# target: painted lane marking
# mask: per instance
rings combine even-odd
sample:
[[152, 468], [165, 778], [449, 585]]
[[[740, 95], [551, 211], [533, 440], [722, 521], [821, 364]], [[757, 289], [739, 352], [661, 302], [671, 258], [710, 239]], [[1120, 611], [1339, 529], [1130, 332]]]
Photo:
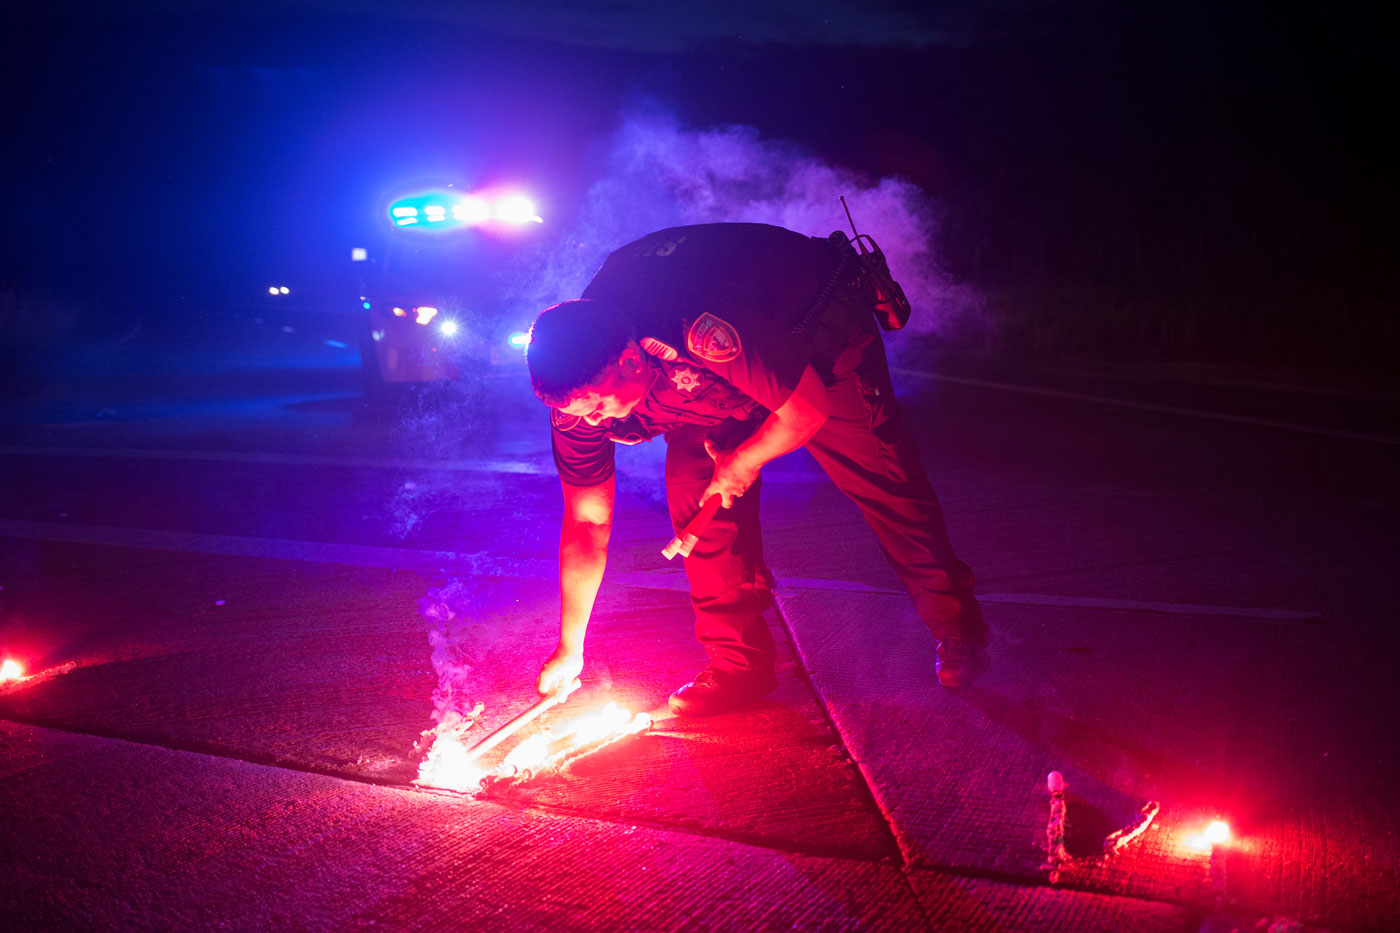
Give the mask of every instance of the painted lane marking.
[[76, 544], [135, 548], [246, 557], [279, 559], [403, 570], [434, 570], [450, 564], [477, 570], [479, 555], [418, 549], [408, 549], [232, 535], [7, 519], [0, 519], [0, 536]]
[[166, 449], [29, 447], [9, 446], [0, 448], [0, 454], [21, 456], [172, 460], [177, 461], [206, 461], [274, 465], [330, 466], [360, 468], [499, 473], [555, 476], [554, 464], [539, 465], [522, 461], [500, 460], [430, 460], [226, 451], [206, 451]]
[[[318, 466], [415, 471], [471, 472], [555, 477], [557, 473], [552, 463], [539, 464], [510, 460], [447, 460], [407, 459], [228, 451], [206, 451], [156, 448], [109, 448], [0, 446], [0, 456], [69, 457], [91, 459], [128, 459], [200, 462], [223, 462], [258, 465], [287, 466]], [[826, 474], [819, 471], [764, 469], [763, 479], [770, 484], [800, 484], [826, 481]], [[629, 469], [619, 463], [618, 469], [621, 474], [650, 477], [646, 467]], [[658, 471], [654, 477], [659, 480], [662, 476]]]
[[1122, 408], [1177, 415], [1340, 438], [1400, 446], [1400, 437], [1327, 428], [1262, 418], [1152, 403], [1118, 399], [1082, 393], [950, 376], [902, 368], [892, 368], [892, 372], [902, 375], [953, 383], [1094, 403]]
[[1316, 611], [1256, 608], [1097, 598], [1091, 597], [1070, 597], [1041, 594], [978, 593], [977, 600], [984, 603], [1074, 608], [1179, 615], [1225, 616], [1279, 622], [1315, 622], [1321, 620], [1322, 614]]
[[[483, 552], [460, 552], [309, 541], [288, 539], [6, 519], [0, 519], [0, 537], [77, 544], [182, 552], [428, 572], [458, 572], [554, 582], [558, 579], [557, 563], [551, 559], [531, 558], [500, 559]], [[611, 581], [642, 588], [688, 592], [688, 584], [682, 570], [665, 573], [610, 572]]]
[[[459, 572], [551, 582], [558, 580], [557, 564], [553, 559], [533, 558], [502, 559], [483, 552], [458, 552], [121, 527], [0, 519], [0, 537], [114, 547], [121, 547], [429, 572]], [[1029, 594], [977, 594], [981, 602], [1165, 614], [1223, 616], [1283, 622], [1317, 621], [1321, 615], [1316, 612]], [[608, 572], [609, 582], [648, 589], [688, 593], [688, 582], [682, 570], [647, 572]], [[903, 591], [851, 581], [779, 576], [779, 586], [826, 591], [904, 596]]]

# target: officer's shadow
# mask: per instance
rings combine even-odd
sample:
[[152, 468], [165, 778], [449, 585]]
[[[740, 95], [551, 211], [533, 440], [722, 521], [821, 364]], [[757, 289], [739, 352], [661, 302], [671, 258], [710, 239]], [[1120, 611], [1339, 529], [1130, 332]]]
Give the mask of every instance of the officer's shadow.
[[667, 717], [663, 707], [652, 730], [617, 742], [572, 763], [567, 769], [529, 791], [531, 802], [564, 805], [617, 818], [634, 818], [691, 828], [744, 841], [809, 851], [882, 857], [888, 854], [888, 837], [858, 773], [822, 717], [807, 714], [782, 700], [769, 700], [733, 713], [699, 719]]

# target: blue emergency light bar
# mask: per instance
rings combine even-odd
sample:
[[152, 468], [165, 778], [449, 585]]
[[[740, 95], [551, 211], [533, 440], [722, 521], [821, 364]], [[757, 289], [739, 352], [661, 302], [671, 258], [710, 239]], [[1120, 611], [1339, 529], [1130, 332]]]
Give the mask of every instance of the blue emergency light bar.
[[475, 194], [461, 195], [437, 192], [404, 197], [389, 205], [389, 217], [396, 227], [414, 226], [444, 228], [464, 226], [476, 226], [492, 223], [519, 226], [528, 223], [543, 223], [530, 198], [515, 193], [493, 196]]

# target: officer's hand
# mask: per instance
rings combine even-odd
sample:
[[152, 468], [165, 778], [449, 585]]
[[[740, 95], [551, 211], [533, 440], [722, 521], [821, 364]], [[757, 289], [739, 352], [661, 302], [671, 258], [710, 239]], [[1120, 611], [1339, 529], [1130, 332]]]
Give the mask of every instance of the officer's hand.
[[738, 463], [732, 453], [718, 451], [710, 440], [706, 440], [703, 446], [716, 465], [710, 483], [700, 497], [702, 503], [706, 501], [713, 495], [720, 495], [722, 507], [727, 509], [732, 507], [734, 500], [742, 496], [753, 484], [759, 476], [759, 470], [748, 468]]
[[537, 691], [542, 695], [549, 695], [568, 685], [581, 674], [583, 666], [583, 657], [581, 653], [577, 654], [571, 653], [559, 646], [543, 666], [537, 681]]

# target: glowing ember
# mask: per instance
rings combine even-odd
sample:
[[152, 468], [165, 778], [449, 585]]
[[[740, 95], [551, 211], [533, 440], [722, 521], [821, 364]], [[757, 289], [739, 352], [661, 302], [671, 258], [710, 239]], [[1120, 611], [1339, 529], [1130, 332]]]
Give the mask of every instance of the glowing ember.
[[1210, 823], [1202, 832], [1188, 835], [1182, 838], [1182, 843], [1187, 849], [1197, 852], [1208, 852], [1208, 878], [1218, 906], [1224, 903], [1227, 891], [1227, 843], [1232, 835], [1228, 823], [1217, 820]]
[[634, 717], [631, 712], [618, 706], [615, 702], [609, 702], [603, 709], [592, 715], [577, 721], [567, 734], [575, 739], [574, 744], [582, 744], [624, 730]]
[[1228, 824], [1223, 821], [1216, 820], [1210, 823], [1203, 831], [1187, 835], [1182, 838], [1182, 843], [1187, 849], [1198, 852], [1205, 852], [1229, 841], [1231, 837], [1231, 832]]
[[1160, 803], [1155, 801], [1149, 801], [1140, 811], [1132, 823], [1110, 834], [1105, 840], [1103, 846], [1103, 854], [1107, 857], [1111, 857], [1119, 853], [1134, 840], [1146, 832], [1160, 810]]
[[[496, 772], [497, 776], [508, 777], [517, 775], [530, 776], [556, 764], [571, 753], [592, 743], [629, 734], [650, 725], [649, 716], [634, 717], [632, 713], [612, 701], [600, 710], [574, 721], [566, 727], [554, 732], [546, 731], [526, 740], [505, 758]], [[646, 719], [646, 726], [632, 728], [638, 718]]]
[[437, 737], [421, 764], [416, 784], [465, 792], [474, 792], [487, 772], [476, 765], [468, 753], [468, 747], [464, 744], [460, 735], [454, 732], [448, 732]]
[[634, 714], [610, 701], [606, 706], [555, 731], [542, 732], [523, 742], [505, 758], [485, 784], [526, 780], [546, 771], [560, 768], [621, 738], [644, 731], [652, 725], [651, 717], [642, 713]]
[[8, 657], [0, 665], [0, 682], [20, 679], [24, 673], [23, 666], [17, 661]]
[[[560, 768], [576, 759], [623, 737], [643, 731], [651, 726], [651, 718], [645, 714], [634, 714], [610, 701], [605, 707], [555, 730], [543, 731], [523, 741], [504, 758], [494, 771], [489, 772], [476, 762], [496, 733], [475, 744], [466, 743], [462, 737], [481, 713], [481, 704], [459, 723], [444, 724], [423, 734], [433, 741], [421, 764], [415, 784], [464, 792], [475, 792], [486, 783], [527, 780], [548, 770]], [[519, 720], [532, 714], [528, 710]], [[535, 708], [544, 709], [543, 702]]]
[[453, 711], [448, 712], [435, 727], [424, 732], [414, 750], [421, 752], [426, 749], [415, 784], [459, 791], [474, 791], [486, 772], [478, 767], [463, 740], [464, 734], [473, 727], [484, 710], [484, 704], [478, 702], [470, 711], [464, 714]]
[[550, 756], [550, 739], [548, 733], [541, 733], [527, 739], [506, 756], [497, 769], [496, 774], [513, 774], [525, 772], [545, 762]]
[[1224, 844], [1229, 840], [1231, 834], [1227, 823], [1217, 820], [1209, 824], [1201, 837], [1209, 845], [1208, 875], [1212, 891], [1215, 896], [1217, 908], [1224, 904], [1227, 896], [1228, 881], [1227, 862], [1227, 848]]

